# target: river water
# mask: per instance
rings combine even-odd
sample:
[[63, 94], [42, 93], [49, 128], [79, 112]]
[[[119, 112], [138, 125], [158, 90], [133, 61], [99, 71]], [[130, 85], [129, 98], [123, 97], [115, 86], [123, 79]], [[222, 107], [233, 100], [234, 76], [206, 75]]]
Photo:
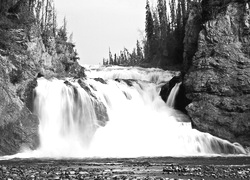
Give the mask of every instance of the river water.
[[[179, 73], [177, 72], [164, 71], [159, 69], [151, 69], [123, 67], [94, 67], [87, 67], [86, 72], [87, 78], [81, 80], [87, 88], [83, 88], [79, 83], [78, 79], [69, 78], [64, 80], [52, 79], [47, 80], [43, 78], [38, 79], [38, 86], [35, 90], [35, 110], [40, 120], [39, 131], [40, 145], [37, 150], [32, 151], [25, 149], [14, 157], [57, 158], [73, 158], [96, 157], [146, 157], [173, 156], [177, 157], [190, 156], [210, 156], [244, 154], [246, 153], [242, 146], [236, 143], [231, 143], [227, 141], [192, 128], [191, 123], [186, 115], [173, 109], [174, 98], [178, 92], [179, 84], [173, 89], [170, 95], [171, 103], [165, 103], [159, 95], [161, 87], [173, 77]], [[107, 115], [109, 120], [101, 125], [104, 120], [97, 115], [95, 109], [95, 103], [93, 103], [98, 101], [106, 107]]]

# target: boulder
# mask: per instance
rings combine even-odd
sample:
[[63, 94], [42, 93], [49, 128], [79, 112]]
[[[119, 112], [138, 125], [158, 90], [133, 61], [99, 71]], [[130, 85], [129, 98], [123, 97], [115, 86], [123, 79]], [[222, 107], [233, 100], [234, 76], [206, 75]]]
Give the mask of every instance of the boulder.
[[[92, 87], [90, 88], [83, 80], [79, 79], [78, 82], [81, 87], [86, 91], [91, 98], [92, 103], [95, 110], [95, 112], [99, 127], [100, 126], [105, 126], [107, 122], [108, 120], [109, 122], [109, 117], [107, 112], [107, 108], [106, 107], [100, 99], [92, 92], [93, 90], [96, 91], [94, 87]], [[106, 83], [103, 79], [98, 79], [98, 81], [100, 80]]]
[[29, 109], [22, 103], [8, 87], [0, 85], [0, 103], [1, 101], [0, 108], [0, 155], [9, 155], [17, 153], [23, 148], [35, 149], [39, 145], [38, 134], [38, 126], [39, 122], [37, 117], [31, 113]]
[[[208, 0], [203, 2], [203, 17], [204, 23], [198, 37], [198, 42], [197, 51], [193, 57], [184, 79], [184, 83], [187, 98], [192, 101], [186, 108], [188, 114], [191, 118], [194, 127], [201, 131], [208, 132], [214, 135], [228, 140], [232, 142], [238, 142], [245, 146], [250, 146], [250, 57], [250, 47], [249, 26], [250, 18], [249, 1], [244, 1], [228, 0], [224, 3], [221, 1]], [[210, 11], [215, 7], [215, 11]]]
[[[175, 103], [174, 107], [176, 110], [180, 110], [182, 112], [186, 114], [187, 112], [185, 108], [190, 102], [190, 100], [186, 98], [186, 96], [185, 87], [181, 84], [178, 92], [175, 99]], [[164, 102], [167, 102], [168, 97], [170, 94], [173, 87], [178, 83], [182, 82], [182, 80], [181, 76], [175, 76], [167, 83], [161, 88], [160, 95]]]

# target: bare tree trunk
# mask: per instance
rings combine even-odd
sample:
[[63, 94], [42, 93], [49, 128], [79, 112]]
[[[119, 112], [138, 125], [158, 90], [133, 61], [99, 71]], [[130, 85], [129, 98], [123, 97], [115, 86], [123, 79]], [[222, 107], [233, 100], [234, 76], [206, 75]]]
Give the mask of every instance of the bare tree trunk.
[[45, 29], [46, 31], [47, 25], [48, 21], [47, 23], [48, 17], [48, 10], [49, 0], [47, 0], [45, 12], [45, 24], [44, 22]]
[[43, 32], [45, 24], [44, 26], [44, 0], [42, 0], [41, 7], [42, 11], [41, 24], [41, 31]]
[[56, 19], [57, 18], [56, 15], [55, 5], [53, 5], [53, 13], [52, 11], [53, 19], [53, 33], [55, 37], [56, 35], [56, 28], [57, 24]]

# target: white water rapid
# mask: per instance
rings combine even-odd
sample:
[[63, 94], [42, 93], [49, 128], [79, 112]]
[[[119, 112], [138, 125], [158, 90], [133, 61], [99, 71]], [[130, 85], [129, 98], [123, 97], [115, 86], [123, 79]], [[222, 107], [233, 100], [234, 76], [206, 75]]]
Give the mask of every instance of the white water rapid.
[[172, 89], [170, 93], [166, 103], [167, 105], [168, 106], [172, 108], [174, 108], [175, 103], [175, 99], [180, 87], [181, 83], [180, 81], [180, 83], [176, 83], [174, 87]]
[[[200, 132], [192, 128], [190, 123], [171, 107], [174, 102], [173, 98], [169, 106], [163, 101], [159, 95], [160, 87], [168, 80], [177, 73], [164, 71], [156, 69], [110, 67], [108, 68], [97, 68], [88, 70], [86, 73], [88, 77], [86, 80], [82, 80], [87, 88], [82, 88], [76, 79], [66, 79], [72, 85], [67, 85], [64, 81], [55, 79], [49, 80], [42, 78], [38, 79], [38, 86], [36, 90], [35, 108], [40, 120], [39, 132], [40, 140], [40, 147], [35, 151], [23, 153], [28, 157], [50, 157], [54, 158], [69, 157], [137, 157], [146, 156], [150, 157], [157, 156], [195, 156], [246, 153], [240, 145], [231, 143], [225, 140], [220, 139], [209, 134]], [[104, 127], [101, 125], [103, 120], [98, 115], [93, 102], [100, 101], [106, 108], [109, 120]], [[180, 84], [175, 87], [175, 93], [176, 93]], [[99, 77], [105, 80], [95, 79]]]

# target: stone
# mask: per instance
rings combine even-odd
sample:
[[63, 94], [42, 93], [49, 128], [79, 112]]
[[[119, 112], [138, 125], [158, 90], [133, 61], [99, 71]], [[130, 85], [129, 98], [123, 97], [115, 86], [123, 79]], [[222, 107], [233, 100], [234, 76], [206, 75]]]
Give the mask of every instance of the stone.
[[[182, 83], [178, 92], [175, 99], [175, 103], [174, 108], [181, 111], [182, 112], [186, 114], [187, 112], [185, 108], [190, 102], [190, 100], [186, 98], [185, 88]], [[182, 77], [180, 76], [174, 76], [170, 81], [163, 86], [162, 87], [159, 95], [160, 95], [163, 101], [166, 102], [167, 102], [168, 97], [172, 89], [175, 85], [177, 83], [183, 82], [182, 81]]]
[[[30, 21], [29, 24], [23, 24], [17, 20], [14, 21], [5, 17], [1, 12], [0, 17], [0, 24], [7, 24], [0, 27], [0, 110], [0, 156], [16, 154], [23, 149], [34, 149], [39, 146], [38, 129], [39, 121], [37, 116], [33, 112], [33, 102], [35, 95], [33, 91], [37, 84], [36, 79], [42, 77], [48, 78], [55, 77], [61, 78], [70, 76], [82, 78], [85, 78], [84, 68], [79, 65], [74, 49], [74, 45], [72, 43], [62, 42], [58, 43], [54, 37], [50, 37], [47, 45], [45, 46], [41, 33], [40, 27], [35, 23]], [[25, 7], [20, 10], [20, 15], [27, 10]], [[58, 50], [56, 45], [60, 44], [60, 53]], [[25, 2], [23, 6], [27, 5]]]
[[37, 117], [31, 113], [29, 109], [23, 105], [23, 104], [10, 90], [6, 90], [7, 87], [0, 86], [0, 99], [1, 103], [0, 108], [0, 155], [4, 155], [17, 153], [21, 148], [28, 148], [33, 149], [38, 146], [38, 124], [39, 122]]
[[[203, 26], [199, 32], [197, 50], [187, 68], [188, 70], [184, 78], [184, 84], [187, 98], [192, 102], [185, 108], [192, 121], [193, 127], [201, 131], [210, 133], [221, 138], [226, 139], [232, 142], [238, 142], [245, 146], [250, 146], [250, 80], [250, 57], [249, 50], [250, 39], [248, 35], [249, 28], [247, 22], [250, 22], [248, 4], [244, 1], [228, 0], [224, 2], [209, 0], [202, 3], [203, 12]], [[212, 15], [211, 13], [212, 8], [214, 10]]]
[[199, 3], [194, 3], [193, 1], [192, 6], [186, 23], [185, 30], [185, 36], [183, 42], [184, 46], [183, 57], [183, 71], [186, 72], [191, 65], [192, 63], [192, 58], [196, 52], [198, 47], [198, 41], [199, 33], [201, 29], [202, 23], [202, 10]]
[[100, 99], [96, 97], [96, 96], [91, 90], [92, 89], [96, 91], [92, 86], [90, 90], [90, 88], [84, 81], [85, 80], [79, 79], [77, 80], [79, 81], [77, 81], [82, 88], [88, 93], [91, 98], [93, 106], [95, 110], [96, 118], [97, 116], [98, 125], [103, 126], [105, 126], [107, 122], [108, 120], [109, 122], [109, 118], [107, 113], [107, 109], [106, 107]]

